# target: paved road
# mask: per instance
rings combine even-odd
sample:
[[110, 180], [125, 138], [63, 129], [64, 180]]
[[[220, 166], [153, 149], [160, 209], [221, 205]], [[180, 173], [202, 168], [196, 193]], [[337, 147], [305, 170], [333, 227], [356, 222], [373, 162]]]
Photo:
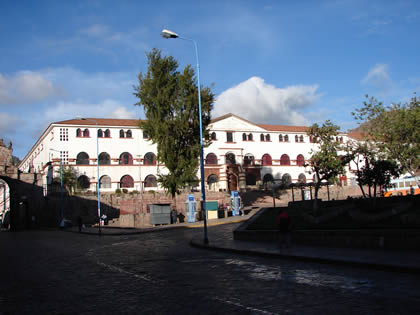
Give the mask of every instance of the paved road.
[[[175, 229], [147, 234], [97, 237], [99, 236], [56, 231], [10, 232], [0, 232], [0, 246], [1, 250], [0, 313], [7, 314], [265, 314], [420, 314], [420, 275], [378, 271], [260, 257], [240, 256], [197, 249], [187, 245], [190, 239], [202, 234], [202, 229]], [[235, 225], [209, 227], [209, 236], [229, 233]]]

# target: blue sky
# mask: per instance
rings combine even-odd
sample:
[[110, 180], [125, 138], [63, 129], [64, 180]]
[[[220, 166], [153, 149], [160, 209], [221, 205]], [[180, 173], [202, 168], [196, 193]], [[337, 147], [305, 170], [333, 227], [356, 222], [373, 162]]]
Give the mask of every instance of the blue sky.
[[146, 54], [153, 48], [161, 49], [164, 55], [173, 55], [183, 67], [196, 64], [194, 48], [191, 42], [176, 39], [166, 40], [160, 36], [161, 29], [167, 28], [185, 37], [195, 39], [199, 48], [201, 84], [206, 85], [214, 84], [216, 99], [213, 117], [231, 112], [256, 123], [308, 125], [330, 119], [344, 131], [357, 126], [350, 113], [362, 105], [365, 93], [374, 96], [388, 104], [392, 102], [407, 102], [415, 92], [420, 93], [420, 42], [417, 37], [420, 27], [420, 1], [352, 1], [348, 0], [302, 1], [122, 1], [85, 0], [81, 1], [10, 1], [0, 1], [0, 138], [13, 143], [14, 154], [22, 159], [49, 123], [76, 117], [121, 118], [145, 118], [140, 107], [134, 106], [133, 85], [137, 85], [137, 74], [147, 71]]

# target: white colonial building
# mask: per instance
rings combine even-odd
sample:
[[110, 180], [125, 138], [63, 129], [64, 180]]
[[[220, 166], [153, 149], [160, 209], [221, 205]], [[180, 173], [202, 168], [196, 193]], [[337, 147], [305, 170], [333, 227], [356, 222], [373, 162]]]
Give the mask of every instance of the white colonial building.
[[[100, 190], [104, 192], [113, 192], [118, 188], [132, 190], [161, 190], [157, 182], [157, 175], [167, 173], [166, 167], [156, 164], [156, 147], [138, 126], [138, 120], [89, 118], [90, 119], [74, 119], [51, 123], [19, 165], [20, 172], [35, 172], [41, 174], [45, 190], [53, 176], [57, 176], [56, 170], [60, 168], [60, 162], [73, 168], [83, 189], [95, 191], [99, 172]], [[309, 127], [255, 124], [232, 114], [228, 114], [212, 120], [209, 126], [211, 145], [204, 149], [205, 181], [209, 190], [241, 190], [258, 188], [267, 183], [280, 181], [293, 182], [310, 182], [314, 179], [309, 167], [305, 167], [305, 161], [310, 158], [310, 152], [317, 147], [305, 133]], [[347, 168], [347, 174], [339, 179], [345, 185], [352, 180], [352, 172]], [[344, 142], [352, 138], [347, 133], [340, 133], [336, 140]], [[196, 178], [200, 177], [199, 170]]]

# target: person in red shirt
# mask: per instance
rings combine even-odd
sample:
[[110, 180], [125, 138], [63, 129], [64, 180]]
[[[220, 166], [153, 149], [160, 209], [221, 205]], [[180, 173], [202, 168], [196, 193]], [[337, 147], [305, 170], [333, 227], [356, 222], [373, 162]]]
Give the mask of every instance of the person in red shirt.
[[280, 248], [290, 248], [291, 244], [291, 220], [289, 216], [286, 211], [282, 210], [276, 219], [276, 224], [279, 230], [279, 244]]

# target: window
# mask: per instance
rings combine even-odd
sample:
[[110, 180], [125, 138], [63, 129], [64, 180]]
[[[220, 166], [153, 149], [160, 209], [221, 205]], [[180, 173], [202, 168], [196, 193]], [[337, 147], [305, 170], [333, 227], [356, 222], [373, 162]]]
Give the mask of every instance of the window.
[[263, 178], [263, 184], [265, 189], [271, 189], [274, 182], [274, 179], [272, 175], [270, 174], [265, 174]]
[[281, 157], [280, 161], [280, 165], [290, 165], [290, 159], [288, 155], [287, 154], [283, 154]]
[[112, 184], [111, 179], [109, 176], [105, 175], [100, 178], [100, 188], [112, 188]]
[[270, 141], [270, 136], [271, 135], [267, 134], [265, 139], [266, 141]]
[[120, 130], [119, 135], [120, 138], [124, 138], [125, 137], [125, 133], [124, 130]]
[[145, 178], [144, 185], [146, 188], [149, 187], [157, 187], [157, 181], [155, 176], [153, 175], [149, 175]]
[[156, 165], [156, 157], [154, 153], [150, 152], [148, 152], [144, 157], [144, 165]]
[[120, 155], [119, 162], [120, 165], [132, 165], [133, 163], [133, 159], [131, 154], [127, 152], [125, 152]]
[[62, 162], [62, 164], [68, 164], [68, 151], [60, 151], [60, 158]]
[[89, 165], [89, 156], [88, 154], [84, 152], [80, 152], [77, 156], [76, 161], [76, 165]]
[[263, 166], [272, 165], [272, 159], [270, 155], [268, 154], [264, 154], [262, 158], [262, 164]]
[[261, 134], [260, 137], [260, 141], [263, 141], [261, 142], [265, 141], [265, 139], [264, 134]]
[[242, 135], [242, 139], [243, 141], [247, 141], [247, 137], [246, 133], [243, 133]]
[[104, 152], [102, 152], [99, 156], [99, 165], [110, 165], [111, 163], [110, 157], [108, 153]]
[[219, 180], [218, 179], [217, 175], [213, 174], [212, 174], [207, 178], [207, 182], [210, 191], [216, 191], [217, 189], [217, 185]]
[[295, 135], [295, 142], [299, 142], [299, 138], [298, 135]]
[[60, 128], [60, 141], [68, 141], [68, 128]]
[[306, 183], [306, 176], [302, 173], [300, 174], [299, 174], [298, 178], [298, 182], [301, 183]]
[[97, 133], [97, 136], [101, 138], [103, 137], [103, 132], [100, 128]]
[[284, 142], [288, 142], [289, 140], [289, 139], [288, 135], [285, 135], [284, 138]]
[[248, 141], [253, 141], [253, 136], [251, 132], [249, 135], [248, 133]]
[[106, 138], [110, 138], [110, 130], [108, 129], [106, 129], [104, 135]]
[[297, 157], [296, 162], [297, 166], [304, 166], [305, 164], [304, 156], [301, 154], [300, 153]]
[[213, 132], [211, 134], [211, 140], [216, 140], [216, 134], [217, 133]]
[[225, 157], [226, 159], [226, 164], [236, 164], [236, 161], [235, 154], [231, 153], [227, 153]]
[[282, 178], [282, 183], [287, 186], [288, 186], [292, 183], [292, 179], [290, 175], [290, 174], [287, 173], [283, 175]]
[[300, 142], [304, 143], [302, 142], [304, 142], [304, 137], [302, 134], [300, 137]]
[[206, 165], [217, 165], [218, 162], [217, 157], [214, 153], [209, 153], [206, 157], [206, 161], [205, 159]]
[[143, 131], [143, 139], [148, 139], [149, 137], [147, 133], [148, 132]]
[[231, 132], [226, 132], [227, 142], [233, 142], [233, 133]]
[[82, 131], [79, 127], [76, 131], [76, 137], [82, 137]]
[[254, 163], [254, 156], [251, 154], [246, 154], [244, 158], [244, 165], [253, 165]]
[[89, 137], [89, 130], [88, 129], [84, 129], [83, 133], [83, 137]]
[[129, 175], [125, 175], [121, 178], [120, 183], [120, 188], [130, 188], [134, 187], [134, 182], [133, 178]]
[[126, 138], [132, 138], [132, 131], [131, 130], [127, 130], [126, 134]]
[[283, 136], [281, 133], [279, 136], [279, 142], [283, 142]]
[[84, 189], [88, 189], [90, 186], [90, 182], [89, 178], [85, 175], [80, 175], [82, 176], [79, 176], [77, 180], [80, 187], [80, 188]]

